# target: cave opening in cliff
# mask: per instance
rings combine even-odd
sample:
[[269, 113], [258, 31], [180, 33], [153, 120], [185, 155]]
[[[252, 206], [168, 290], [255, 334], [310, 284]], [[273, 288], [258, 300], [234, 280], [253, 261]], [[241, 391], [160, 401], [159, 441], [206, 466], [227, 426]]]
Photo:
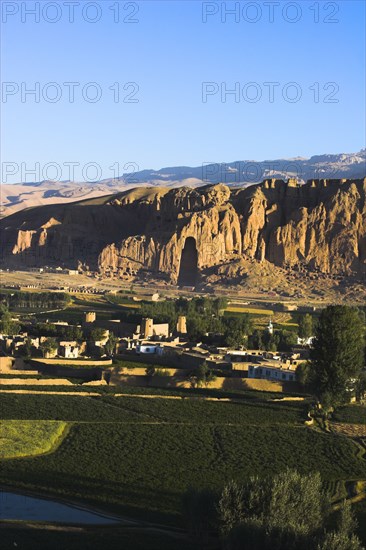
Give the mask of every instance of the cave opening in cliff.
[[195, 286], [197, 282], [198, 276], [198, 256], [195, 239], [192, 237], [188, 237], [185, 242], [181, 257], [180, 267], [178, 281], [179, 286]]

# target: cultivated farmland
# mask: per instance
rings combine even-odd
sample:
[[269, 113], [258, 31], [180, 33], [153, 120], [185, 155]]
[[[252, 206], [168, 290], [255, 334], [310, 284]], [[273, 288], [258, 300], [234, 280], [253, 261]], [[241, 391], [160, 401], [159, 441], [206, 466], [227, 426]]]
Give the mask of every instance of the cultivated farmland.
[[306, 404], [302, 402], [274, 402], [261, 396], [220, 402], [189, 397], [184, 398], [166, 399], [158, 394], [154, 397], [98, 395], [91, 397], [46, 395], [16, 395], [7, 393], [0, 396], [0, 410], [3, 418], [10, 419], [57, 420], [69, 423], [69, 434], [54, 452], [39, 457], [3, 461], [0, 475], [0, 481], [15, 486], [92, 504], [108, 510], [136, 517], [180, 525], [181, 496], [190, 487], [208, 487], [217, 491], [229, 479], [243, 480], [254, 474], [261, 476], [282, 471], [285, 467], [295, 468], [302, 472], [319, 471], [325, 481], [334, 483], [365, 478], [365, 462], [359, 448], [352, 440], [333, 434], [317, 431], [304, 425]]
[[55, 449], [66, 433], [67, 423], [62, 421], [46, 420], [29, 421], [25, 420], [2, 420], [0, 424], [0, 458], [30, 457], [46, 453]]

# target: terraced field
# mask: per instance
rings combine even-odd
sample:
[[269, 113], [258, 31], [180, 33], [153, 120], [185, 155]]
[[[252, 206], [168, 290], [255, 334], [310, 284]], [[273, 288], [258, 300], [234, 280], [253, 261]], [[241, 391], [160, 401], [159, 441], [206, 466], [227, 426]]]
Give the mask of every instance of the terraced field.
[[318, 470], [336, 497], [341, 493], [342, 481], [366, 479], [366, 464], [359, 447], [350, 439], [335, 434], [319, 432], [304, 426], [306, 406], [303, 402], [273, 402], [262, 394], [243, 397], [236, 402], [217, 402], [188, 397], [184, 399], [147, 399], [142, 397], [103, 395], [92, 397], [0, 394], [0, 415], [7, 420], [19, 420], [32, 419], [29, 425], [37, 426], [42, 421], [58, 420], [58, 425], [70, 423], [70, 432], [53, 453], [25, 459], [3, 460], [0, 470], [0, 483], [34, 490], [86, 502], [109, 510], [159, 522], [180, 524], [181, 495], [190, 487], [207, 487], [218, 491], [228, 479], [243, 480], [254, 474], [263, 475], [281, 471], [288, 466], [303, 472]]

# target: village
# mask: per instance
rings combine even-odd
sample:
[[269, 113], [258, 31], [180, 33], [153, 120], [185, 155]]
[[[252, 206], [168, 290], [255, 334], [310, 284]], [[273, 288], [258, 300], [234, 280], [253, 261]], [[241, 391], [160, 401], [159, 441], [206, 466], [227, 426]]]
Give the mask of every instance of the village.
[[[89, 310], [82, 313], [82, 321], [73, 323], [64, 320], [60, 310], [56, 320], [46, 320], [41, 323], [34, 318], [24, 324], [17, 324], [20, 319], [12, 318], [19, 330], [13, 334], [0, 333], [0, 373], [9, 375], [1, 381], [3, 385], [34, 385], [70, 384], [73, 380], [83, 384], [173, 387], [197, 387], [235, 389], [250, 389], [296, 393], [302, 390], [297, 378], [297, 368], [308, 359], [313, 336], [309, 331], [300, 335], [293, 331], [287, 345], [254, 347], [244, 328], [236, 346], [229, 339], [225, 343], [221, 334], [207, 332], [199, 334], [194, 338], [187, 328], [187, 316], [179, 313], [176, 323], [157, 322], [151, 317], [142, 317], [140, 323], [99, 317], [97, 311]], [[260, 338], [270, 340], [274, 334], [274, 325], [270, 316]], [[146, 298], [152, 305], [159, 302], [159, 293], [138, 297], [138, 304]], [[33, 375], [27, 381], [26, 374]]]

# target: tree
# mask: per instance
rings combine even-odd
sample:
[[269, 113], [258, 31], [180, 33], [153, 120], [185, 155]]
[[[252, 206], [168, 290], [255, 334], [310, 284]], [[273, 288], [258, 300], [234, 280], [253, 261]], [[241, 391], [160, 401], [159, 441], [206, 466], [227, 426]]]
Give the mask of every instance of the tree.
[[257, 329], [255, 329], [251, 335], [249, 337], [249, 341], [248, 341], [250, 350], [251, 349], [257, 349], [261, 350], [264, 349], [264, 345], [262, 337], [262, 331]]
[[0, 304], [0, 332], [9, 336], [13, 336], [13, 335], [18, 333], [20, 329], [20, 324], [15, 321], [13, 321], [12, 317], [8, 309], [4, 304]]
[[248, 337], [252, 330], [252, 324], [249, 315], [245, 314], [239, 317], [228, 317], [223, 319], [225, 327], [224, 334], [225, 341], [227, 346], [231, 348], [236, 348], [247, 343]]
[[58, 348], [58, 344], [55, 338], [47, 338], [45, 341], [40, 344], [39, 349], [41, 350], [43, 358], [44, 356], [45, 358], [47, 354], [50, 353], [54, 351]]
[[207, 387], [209, 383], [214, 381], [215, 379], [216, 381], [216, 377], [214, 374], [209, 368], [206, 361], [204, 361], [197, 369], [195, 375], [195, 379], [197, 386], [205, 385]]
[[268, 518], [268, 524], [271, 530], [275, 529], [279, 532], [284, 531], [292, 533], [292, 536], [308, 536], [317, 531], [322, 525], [327, 503], [322, 488], [322, 481], [319, 473], [312, 473], [303, 475], [297, 472], [288, 469], [274, 477], [271, 489], [271, 494]]
[[83, 337], [83, 333], [81, 328], [77, 326], [69, 325], [71, 326], [62, 326], [56, 327], [56, 332], [59, 337], [69, 340], [72, 340], [81, 341]]
[[196, 381], [198, 386], [205, 383], [207, 374], [208, 372], [208, 366], [206, 361], [205, 361], [197, 368], [196, 373], [196, 377], [195, 375]]
[[193, 316], [187, 318], [187, 332], [190, 339], [195, 342], [201, 342], [204, 337], [207, 331], [207, 320], [202, 316]]
[[300, 338], [304, 338], [305, 339], [309, 338], [314, 335], [313, 334], [313, 319], [311, 315], [310, 314], [300, 315], [298, 325], [299, 325], [298, 334]]
[[337, 527], [336, 531], [326, 532], [323, 541], [318, 546], [317, 550], [364, 550], [358, 537], [354, 533], [357, 527], [357, 522], [353, 515], [350, 504], [344, 502], [339, 514], [338, 520], [336, 523]]
[[299, 383], [305, 388], [307, 388], [310, 384], [311, 386], [311, 367], [309, 363], [310, 362], [305, 361], [298, 364], [296, 371], [296, 378]]
[[214, 309], [217, 316], [218, 316], [222, 315], [225, 310], [226, 310], [228, 306], [228, 302], [227, 298], [221, 297], [219, 298], [217, 298], [214, 302]]
[[304, 475], [288, 469], [283, 472], [272, 477], [262, 478], [253, 477], [242, 487], [232, 482], [224, 488], [219, 503], [219, 514], [222, 527], [222, 533], [227, 536], [227, 546], [230, 550], [257, 549], [285, 550], [289, 549], [312, 548], [313, 540], [319, 533], [324, 521], [328, 503], [323, 491], [321, 479], [319, 473], [312, 473]]
[[27, 338], [24, 343], [23, 350], [24, 356], [27, 358], [31, 358], [32, 352], [32, 346], [30, 338]]
[[105, 329], [97, 327], [95, 328], [93, 328], [90, 332], [90, 340], [96, 342], [97, 342], [104, 339], [106, 333]]
[[115, 334], [110, 334], [109, 338], [105, 345], [104, 344], [104, 349], [107, 356], [113, 356], [115, 353], [116, 349], [116, 345], [118, 341], [118, 338], [113, 335]]
[[221, 526], [221, 530], [224, 535], [228, 533], [236, 526], [244, 522], [246, 518], [246, 514], [244, 502], [244, 488], [236, 482], [232, 480], [224, 487], [219, 500], [218, 508]]
[[357, 400], [361, 402], [362, 404], [365, 400], [366, 394], [366, 372], [361, 372], [359, 377], [356, 383], [355, 389], [356, 395]]
[[56, 336], [57, 334], [57, 328], [55, 324], [49, 323], [37, 323], [33, 330], [31, 327], [31, 329], [33, 334], [37, 336]]
[[297, 337], [295, 331], [282, 330], [278, 331], [279, 337], [278, 349], [282, 351], [287, 351], [291, 350], [291, 348], [297, 344]]
[[314, 391], [321, 401], [323, 394], [327, 394], [332, 397], [334, 404], [347, 401], [349, 393], [349, 385], [351, 380], [359, 377], [364, 361], [365, 330], [357, 308], [345, 306], [330, 306], [322, 311], [316, 330], [315, 338], [311, 352], [311, 373]]
[[277, 330], [272, 334], [271, 335], [268, 331], [264, 331], [262, 337], [264, 348], [268, 351], [275, 352], [279, 348], [281, 339], [281, 332]]
[[353, 534], [349, 536], [343, 534], [338, 532], [331, 532], [326, 534], [323, 542], [318, 545], [317, 550], [365, 550], [361, 543], [357, 536]]
[[242, 484], [236, 481], [229, 481], [218, 496], [205, 491], [189, 491], [185, 496], [183, 502], [188, 522], [189, 531], [202, 537], [203, 532], [206, 540], [215, 533], [218, 525], [225, 550], [315, 550], [363, 550], [357, 537], [353, 534], [356, 528], [356, 524], [352, 515], [350, 506], [345, 504], [340, 511], [336, 530], [328, 533], [323, 527], [330, 524], [329, 519], [332, 512], [327, 495], [323, 490], [320, 473], [301, 474], [293, 470], [288, 469], [274, 476], [252, 477]]

